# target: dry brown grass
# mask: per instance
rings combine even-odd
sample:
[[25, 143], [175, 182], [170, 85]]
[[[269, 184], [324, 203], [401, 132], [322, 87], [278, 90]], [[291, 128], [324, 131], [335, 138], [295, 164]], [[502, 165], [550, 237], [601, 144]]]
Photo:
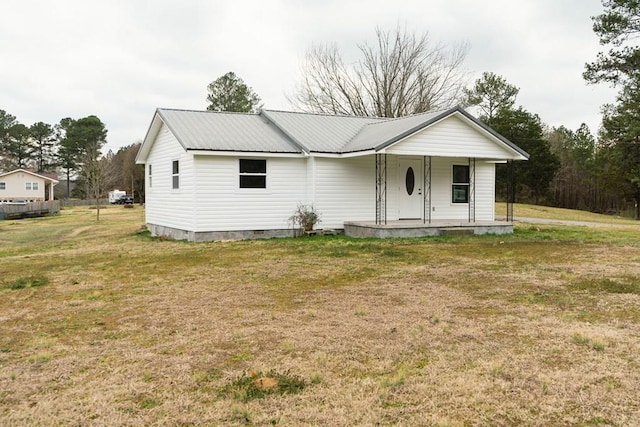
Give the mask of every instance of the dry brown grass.
[[[152, 239], [139, 233], [141, 208], [130, 210], [111, 208], [101, 211], [101, 223], [94, 223], [91, 210], [65, 210], [60, 217], [0, 222], [0, 425], [91, 425], [100, 426], [161, 425], [425, 425], [448, 426], [495, 425], [640, 425], [640, 230], [520, 225], [515, 235], [379, 241], [336, 237], [194, 244]], [[300, 393], [270, 396], [245, 402], [225, 391], [237, 378], [256, 372], [288, 373], [304, 379], [307, 385]], [[6, 285], [30, 274], [48, 277], [49, 284], [12, 290]]]

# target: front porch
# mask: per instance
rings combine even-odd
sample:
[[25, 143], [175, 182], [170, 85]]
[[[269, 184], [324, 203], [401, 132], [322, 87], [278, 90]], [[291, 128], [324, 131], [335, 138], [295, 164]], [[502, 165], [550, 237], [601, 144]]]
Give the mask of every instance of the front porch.
[[426, 223], [421, 220], [394, 220], [383, 224], [372, 221], [353, 221], [344, 223], [344, 233], [346, 236], [359, 238], [405, 238], [447, 235], [470, 234], [508, 234], [513, 233], [513, 222], [507, 221], [479, 221], [471, 222], [467, 221], [445, 220], [433, 220], [429, 223]]

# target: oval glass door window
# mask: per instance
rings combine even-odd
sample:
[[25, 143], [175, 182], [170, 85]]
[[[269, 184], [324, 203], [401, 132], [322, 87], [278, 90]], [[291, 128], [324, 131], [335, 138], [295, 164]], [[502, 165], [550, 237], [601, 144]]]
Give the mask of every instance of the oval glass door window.
[[415, 185], [415, 176], [414, 171], [412, 167], [409, 167], [407, 170], [405, 180], [406, 188], [408, 195], [412, 195]]

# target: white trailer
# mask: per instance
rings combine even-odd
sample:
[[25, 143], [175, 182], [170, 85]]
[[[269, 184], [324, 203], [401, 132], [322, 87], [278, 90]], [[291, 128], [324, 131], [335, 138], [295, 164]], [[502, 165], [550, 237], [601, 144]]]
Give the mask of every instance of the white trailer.
[[115, 190], [109, 192], [108, 196], [110, 205], [111, 204], [115, 204], [120, 198], [122, 196], [126, 195], [126, 191], [119, 190], [115, 189]]

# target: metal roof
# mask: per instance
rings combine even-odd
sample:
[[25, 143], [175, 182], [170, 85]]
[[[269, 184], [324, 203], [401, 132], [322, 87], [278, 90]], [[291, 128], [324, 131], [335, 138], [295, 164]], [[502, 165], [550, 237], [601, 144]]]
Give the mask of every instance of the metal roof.
[[442, 112], [439, 111], [409, 116], [371, 123], [361, 129], [357, 135], [343, 147], [343, 152], [350, 152], [376, 149], [383, 145], [400, 139], [407, 135], [412, 133], [429, 124], [433, 118], [439, 116]]
[[346, 116], [264, 110], [257, 114], [165, 109], [158, 109], [136, 159], [137, 162], [144, 162], [162, 124], [166, 125], [185, 150], [222, 151], [301, 154], [322, 153], [342, 154], [381, 150], [449, 116], [456, 115], [465, 120], [498, 144], [504, 144], [518, 155], [528, 159], [527, 153], [482, 123], [459, 106], [445, 111], [431, 112], [393, 119], [385, 118]]
[[301, 149], [293, 144], [278, 128], [270, 124], [260, 115], [203, 111], [197, 111], [162, 109], [158, 109], [158, 115], [186, 150], [232, 151], [286, 153], [302, 153]]
[[389, 119], [370, 117], [342, 116], [321, 114], [289, 112], [268, 110], [263, 110], [262, 114], [270, 120], [288, 136], [311, 152], [336, 153], [341, 153], [345, 151], [345, 147], [366, 125], [383, 122]]

